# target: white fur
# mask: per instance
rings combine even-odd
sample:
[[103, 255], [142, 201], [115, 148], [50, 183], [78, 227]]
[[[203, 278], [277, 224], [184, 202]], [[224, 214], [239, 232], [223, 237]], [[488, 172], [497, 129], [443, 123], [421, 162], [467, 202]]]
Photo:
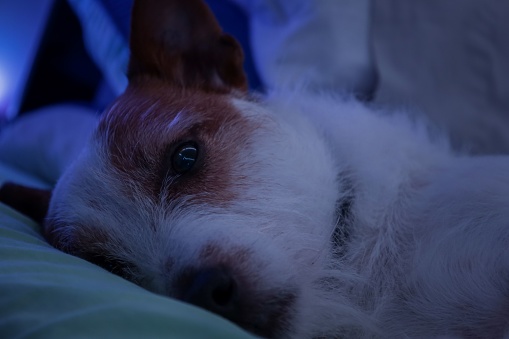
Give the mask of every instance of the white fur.
[[[426, 338], [431, 337], [497, 337], [507, 332], [509, 319], [509, 261], [506, 254], [509, 237], [509, 161], [505, 158], [469, 158], [453, 155], [443, 140], [430, 134], [424, 124], [408, 120], [404, 114], [389, 114], [372, 110], [353, 100], [298, 92], [277, 92], [261, 103], [231, 98], [233, 105], [246, 117], [260, 125], [249, 137], [249, 144], [237, 158], [236, 172], [248, 179], [238, 188], [239, 198], [227, 207], [188, 204], [185, 198], [175, 202], [172, 210], [164, 203], [152, 204], [139, 193], [134, 200], [123, 195], [119, 188], [122, 184], [109, 167], [103, 145], [95, 138], [60, 181], [55, 191], [49, 214], [68, 226], [69, 238], [79, 223], [92, 224], [103, 229], [120, 242], [105, 244], [106, 250], [121, 258], [126, 257], [137, 266], [136, 281], [154, 292], [171, 295], [172, 272], [163, 271], [165, 261], [172, 257], [175, 272], [189, 265], [199, 265], [199, 251], [210, 241], [220, 242], [226, 252], [239, 246], [250, 249], [254, 256], [236, 264], [257, 282], [260, 290], [275, 288], [297, 288], [299, 292], [295, 307], [296, 314], [284, 335], [289, 338], [338, 337]], [[331, 239], [338, 222], [337, 203], [351, 197], [349, 233], [343, 255], [337, 255]], [[86, 202], [93, 197], [99, 200], [100, 209], [88, 206]]]

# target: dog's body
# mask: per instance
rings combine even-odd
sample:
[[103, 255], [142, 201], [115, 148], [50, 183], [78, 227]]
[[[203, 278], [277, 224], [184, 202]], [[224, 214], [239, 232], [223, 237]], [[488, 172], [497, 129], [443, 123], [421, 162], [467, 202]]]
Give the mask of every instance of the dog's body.
[[[430, 137], [427, 129], [399, 114], [390, 115], [374, 111], [350, 99], [292, 91], [275, 93], [262, 100], [244, 94], [245, 85], [236, 43], [221, 33], [207, 9], [199, 1], [147, 1], [135, 3], [131, 44], [130, 87], [104, 114], [88, 146], [57, 184], [43, 230], [48, 240], [56, 247], [96, 263], [155, 292], [184, 300], [218, 313], [254, 333], [269, 337], [304, 338], [365, 336], [370, 337], [503, 337], [509, 330], [509, 258], [506, 251], [509, 238], [509, 160], [505, 158], [471, 158], [453, 155], [443, 140]], [[196, 13], [197, 19], [176, 20], [182, 14]]]

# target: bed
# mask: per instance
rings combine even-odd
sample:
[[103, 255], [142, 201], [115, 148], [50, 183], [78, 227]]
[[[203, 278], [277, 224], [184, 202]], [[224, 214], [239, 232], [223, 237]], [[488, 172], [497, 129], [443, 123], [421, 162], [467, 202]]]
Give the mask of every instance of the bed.
[[[460, 146], [464, 141], [476, 143], [475, 153], [506, 153], [509, 148], [507, 84], [507, 66], [507, 35], [485, 33], [505, 31], [503, 15], [509, 8], [505, 3], [490, 0], [484, 5], [474, 1], [467, 1], [460, 11], [453, 11], [454, 4], [432, 1], [418, 5], [401, 0], [390, 0], [386, 6], [374, 4], [371, 9], [372, 17], [365, 15], [352, 21], [373, 25], [369, 28], [358, 27], [363, 44], [358, 41], [358, 50], [347, 56], [343, 70], [359, 67], [357, 86], [370, 89], [373, 104], [392, 107], [418, 106], [432, 113], [427, 117], [455, 137]], [[0, 338], [252, 338], [249, 334], [231, 323], [206, 311], [144, 290], [83, 260], [59, 252], [44, 241], [38, 225], [5, 205], [0, 204]], [[45, 123], [61, 131], [42, 129], [40, 135], [31, 130], [17, 145], [0, 146], [0, 183], [9, 180], [39, 187], [52, 187], [62, 170], [79, 149], [96, 118], [95, 112], [81, 112], [87, 123], [65, 122], [57, 116], [54, 123]], [[285, 24], [295, 32], [309, 32], [314, 26], [309, 23], [322, 20], [293, 17], [284, 22], [266, 7], [260, 5], [259, 14], [251, 13], [251, 35], [266, 36], [264, 32], [280, 30]], [[95, 55], [95, 59], [109, 84], [117, 94], [124, 90], [125, 80], [111, 64], [121, 65], [127, 54], [123, 52], [115, 55]], [[262, 40], [254, 40], [255, 58], [262, 79], [270, 87], [270, 65], [280, 62]], [[87, 7], [80, 6], [94, 1], [69, 0], [81, 13], [83, 22], [87, 22]], [[69, 125], [85, 126], [79, 137], [73, 132], [61, 133]], [[447, 70], [454, 64], [456, 74], [432, 72], [437, 69]], [[355, 36], [342, 39], [346, 49], [351, 47]], [[257, 8], [249, 8], [247, 0], [234, 0], [248, 11]], [[304, 50], [299, 39], [288, 39], [288, 44], [298, 44], [298, 50]], [[250, 88], [261, 86], [254, 74]], [[451, 41], [456, 41], [458, 48], [447, 50]], [[253, 60], [248, 58], [248, 67], [254, 73]], [[55, 140], [56, 135], [74, 142]], [[309, 66], [305, 63], [295, 63], [296, 67]], [[458, 91], [438, 91], [441, 87]], [[456, 14], [451, 17], [445, 16], [446, 12]], [[323, 10], [322, 15], [334, 14]], [[331, 73], [319, 72], [325, 77]], [[322, 53], [309, 48], [309, 52]], [[342, 32], [351, 33], [346, 27]], [[322, 67], [330, 67], [324, 61]], [[366, 32], [373, 32], [369, 38]]]

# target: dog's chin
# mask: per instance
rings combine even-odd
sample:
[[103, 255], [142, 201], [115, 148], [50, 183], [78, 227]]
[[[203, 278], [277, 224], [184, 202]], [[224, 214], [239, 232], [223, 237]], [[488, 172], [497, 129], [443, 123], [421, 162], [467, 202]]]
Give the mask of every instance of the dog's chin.
[[[225, 268], [205, 268], [186, 272], [178, 279], [180, 287], [174, 297], [180, 300], [203, 308], [221, 316], [256, 335], [267, 338], [283, 338], [291, 336], [296, 314], [296, 303], [299, 296], [297, 288], [290, 286], [283, 287], [261, 288], [251, 282], [243, 281], [244, 277], [237, 275], [230, 275], [229, 270]], [[210, 294], [211, 287], [214, 291]]]
[[179, 300], [207, 310], [224, 318], [253, 334], [267, 338], [291, 338], [295, 332], [299, 301], [301, 290], [295, 279], [290, 278], [290, 272], [287, 278], [283, 278], [288, 267], [281, 267], [280, 277], [268, 282], [267, 275], [273, 276], [274, 262], [267, 263], [256, 258], [252, 250], [240, 246], [226, 249], [220, 247], [215, 243], [207, 243], [198, 253], [200, 260], [191, 260], [194, 264], [185, 266], [181, 258], [171, 259], [164, 266], [168, 269], [152, 274], [147, 274], [147, 267], [118, 257], [111, 250], [111, 239], [106, 232], [100, 232], [96, 229], [92, 233], [78, 226], [63, 225], [52, 219], [47, 219], [45, 237], [52, 246], [69, 254], [79, 257], [140, 286], [154, 293]]
[[290, 288], [285, 290], [283, 289], [279, 290], [275, 289], [262, 294], [255, 294], [246, 299], [243, 311], [241, 317], [226, 318], [247, 330], [257, 335], [268, 338], [289, 338], [293, 332], [295, 316], [296, 316], [295, 306], [298, 295], [297, 291]]
[[[266, 258], [260, 258], [255, 250], [241, 245], [230, 246], [224, 243], [222, 247], [214, 242], [209, 242], [204, 245], [199, 252], [197, 260], [185, 260], [187, 267], [176, 264], [169, 276], [170, 287], [166, 289], [167, 295], [202, 308], [221, 316], [256, 335], [268, 338], [283, 338], [290, 337], [294, 332], [301, 289], [296, 278], [291, 278], [292, 272], [278, 262], [267, 262]], [[279, 276], [274, 276], [273, 271], [277, 265], [280, 269]]]

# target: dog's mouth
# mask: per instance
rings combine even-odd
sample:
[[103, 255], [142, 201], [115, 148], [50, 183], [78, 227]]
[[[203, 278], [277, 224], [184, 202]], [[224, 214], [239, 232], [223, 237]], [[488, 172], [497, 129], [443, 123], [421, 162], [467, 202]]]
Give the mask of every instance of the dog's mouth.
[[253, 334], [268, 338], [278, 338], [289, 332], [294, 315], [294, 307], [297, 297], [297, 290], [290, 288], [285, 289], [279, 288], [272, 288], [263, 290], [257, 289], [252, 282], [246, 280], [242, 275], [223, 265], [213, 267], [185, 269], [176, 281], [176, 297], [185, 302], [195, 305], [219, 315], [233, 322]]

